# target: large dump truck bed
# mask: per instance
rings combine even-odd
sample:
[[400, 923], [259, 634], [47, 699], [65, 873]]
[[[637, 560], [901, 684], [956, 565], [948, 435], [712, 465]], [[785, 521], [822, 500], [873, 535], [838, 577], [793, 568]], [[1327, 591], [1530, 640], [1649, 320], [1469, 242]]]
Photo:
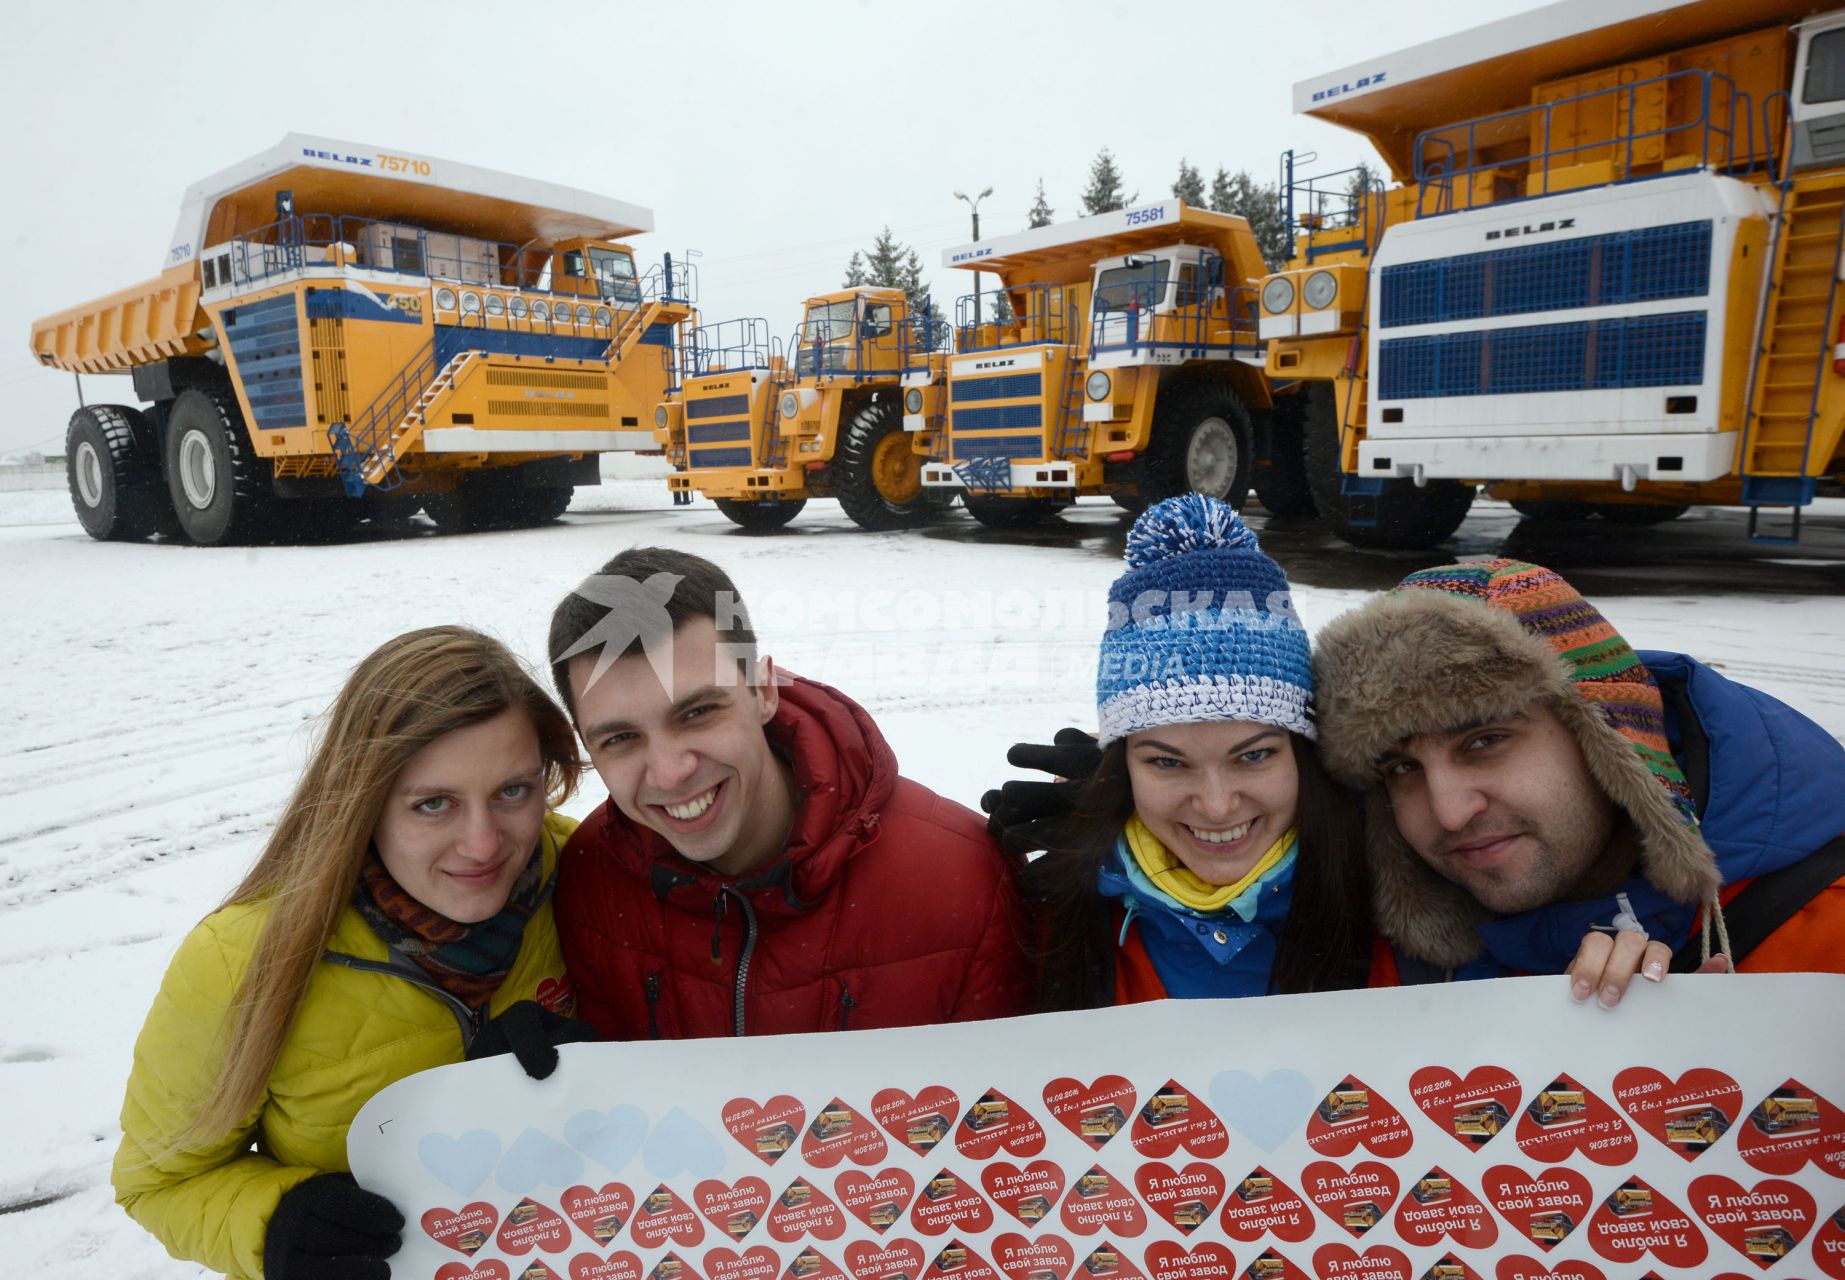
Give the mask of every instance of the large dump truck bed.
[[208, 345], [197, 334], [209, 324], [199, 306], [200, 282], [196, 265], [187, 263], [171, 267], [156, 278], [40, 319], [32, 326], [31, 349], [41, 365], [79, 373], [125, 372], [138, 365], [172, 357], [201, 354]]

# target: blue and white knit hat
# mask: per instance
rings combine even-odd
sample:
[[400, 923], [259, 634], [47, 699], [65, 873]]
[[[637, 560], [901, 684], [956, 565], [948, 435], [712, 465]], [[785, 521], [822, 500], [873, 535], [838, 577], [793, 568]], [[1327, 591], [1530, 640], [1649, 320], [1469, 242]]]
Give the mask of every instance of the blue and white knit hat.
[[1208, 496], [1190, 494], [1158, 503], [1139, 516], [1126, 541], [1128, 570], [1110, 588], [1108, 628], [1101, 642], [1097, 689], [1100, 741], [1103, 746], [1142, 730], [1164, 725], [1216, 721], [1245, 721], [1276, 725], [1313, 740], [1317, 734], [1309, 710], [1313, 690], [1308, 637], [1294, 613], [1287, 578], [1228, 504]]

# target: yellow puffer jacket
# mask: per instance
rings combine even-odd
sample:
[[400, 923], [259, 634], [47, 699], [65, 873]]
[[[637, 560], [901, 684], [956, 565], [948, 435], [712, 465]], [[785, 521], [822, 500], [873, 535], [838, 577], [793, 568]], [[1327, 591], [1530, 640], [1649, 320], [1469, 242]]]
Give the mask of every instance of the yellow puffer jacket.
[[[121, 1118], [123, 1137], [112, 1171], [117, 1201], [178, 1259], [196, 1261], [238, 1280], [260, 1278], [267, 1223], [283, 1193], [322, 1172], [347, 1171], [346, 1134], [354, 1115], [378, 1090], [417, 1071], [462, 1060], [464, 1006], [401, 975], [352, 966], [387, 963], [389, 950], [355, 910], [347, 910], [327, 948], [346, 962], [324, 961], [317, 969], [261, 1101], [236, 1131], [208, 1147], [147, 1159], [165, 1135], [178, 1131], [214, 1083], [214, 1052], [223, 1018], [241, 982], [270, 906], [251, 902], [227, 907], [206, 918], [181, 942], [137, 1042]], [[527, 923], [515, 965], [489, 1005], [489, 1015], [542, 994], [553, 1008], [569, 991], [548, 897]], [[551, 813], [541, 840], [547, 881], [576, 820]]]

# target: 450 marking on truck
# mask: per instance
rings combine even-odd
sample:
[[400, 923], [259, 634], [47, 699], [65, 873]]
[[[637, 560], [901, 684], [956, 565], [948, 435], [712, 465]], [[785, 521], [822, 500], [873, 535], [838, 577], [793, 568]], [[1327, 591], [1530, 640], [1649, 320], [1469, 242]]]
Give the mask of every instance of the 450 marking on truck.
[[1157, 222], [1163, 219], [1165, 212], [1163, 206], [1145, 209], [1128, 211], [1126, 217], [1126, 223], [1129, 227]]

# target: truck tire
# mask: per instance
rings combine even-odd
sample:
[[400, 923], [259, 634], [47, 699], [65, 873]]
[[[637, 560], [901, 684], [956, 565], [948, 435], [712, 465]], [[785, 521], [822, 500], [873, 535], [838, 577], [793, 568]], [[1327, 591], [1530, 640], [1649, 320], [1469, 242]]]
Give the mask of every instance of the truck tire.
[[425, 495], [421, 500], [422, 509], [440, 529], [449, 532], [470, 532], [533, 527], [555, 521], [568, 507], [574, 495], [574, 485], [525, 488], [516, 469], [478, 471], [461, 477], [451, 492]]
[[236, 545], [266, 534], [273, 496], [264, 461], [256, 457], [233, 394], [228, 389], [193, 387], [181, 391], [169, 411], [163, 461], [171, 504], [183, 535], [200, 546]]
[[1541, 522], [1567, 522], [1585, 520], [1595, 514], [1597, 508], [1591, 504], [1562, 501], [1538, 500], [1511, 500], [1509, 504], [1516, 512], [1531, 520]]
[[373, 525], [400, 523], [410, 521], [422, 508], [423, 499], [416, 494], [386, 493], [369, 489], [362, 500], [363, 517]]
[[735, 499], [715, 499], [715, 504], [723, 515], [745, 531], [763, 533], [779, 530], [795, 518], [805, 506], [806, 499], [783, 500], [775, 503], [746, 501]]
[[1686, 514], [1690, 508], [1689, 504], [1610, 504], [1597, 504], [1593, 509], [1604, 520], [1619, 525], [1633, 527], [1649, 526], [1669, 522]]
[[1161, 389], [1147, 452], [1139, 460], [1138, 493], [1145, 506], [1189, 492], [1203, 493], [1240, 509], [1248, 497], [1253, 455], [1253, 436], [1249, 411], [1229, 388], [1208, 382], [1185, 382]]
[[1304, 397], [1297, 395], [1286, 399], [1264, 418], [1261, 429], [1266, 438], [1266, 465], [1256, 469], [1253, 478], [1254, 493], [1272, 516], [1287, 518], [1312, 516], [1317, 512], [1308, 482], [1302, 435]]
[[985, 527], [997, 529], [1012, 529], [1030, 527], [1057, 513], [1067, 504], [1054, 499], [1038, 497], [1012, 497], [978, 494], [968, 491], [963, 494], [963, 502], [970, 515]]
[[[938, 517], [948, 504], [921, 485], [921, 457], [913, 451], [895, 401], [877, 399], [860, 408], [843, 431], [832, 467], [832, 490], [846, 516], [867, 531], [886, 531], [919, 527]], [[952, 490], [942, 490], [948, 497], [952, 501]]]
[[1309, 487], [1320, 518], [1336, 536], [1354, 546], [1395, 549], [1426, 549], [1450, 537], [1466, 517], [1475, 496], [1475, 488], [1450, 480], [1433, 480], [1419, 490], [1408, 478], [1388, 480], [1377, 497], [1350, 496], [1342, 493], [1339, 465], [1339, 433], [1334, 392], [1329, 383], [1313, 383], [1305, 393], [1309, 398], [1303, 432], [1303, 449]]
[[153, 430], [139, 410], [125, 406], [97, 405], [77, 409], [68, 425], [65, 448], [67, 479], [72, 502], [82, 527], [94, 540], [139, 541], [161, 531], [167, 500], [161, 482]]

